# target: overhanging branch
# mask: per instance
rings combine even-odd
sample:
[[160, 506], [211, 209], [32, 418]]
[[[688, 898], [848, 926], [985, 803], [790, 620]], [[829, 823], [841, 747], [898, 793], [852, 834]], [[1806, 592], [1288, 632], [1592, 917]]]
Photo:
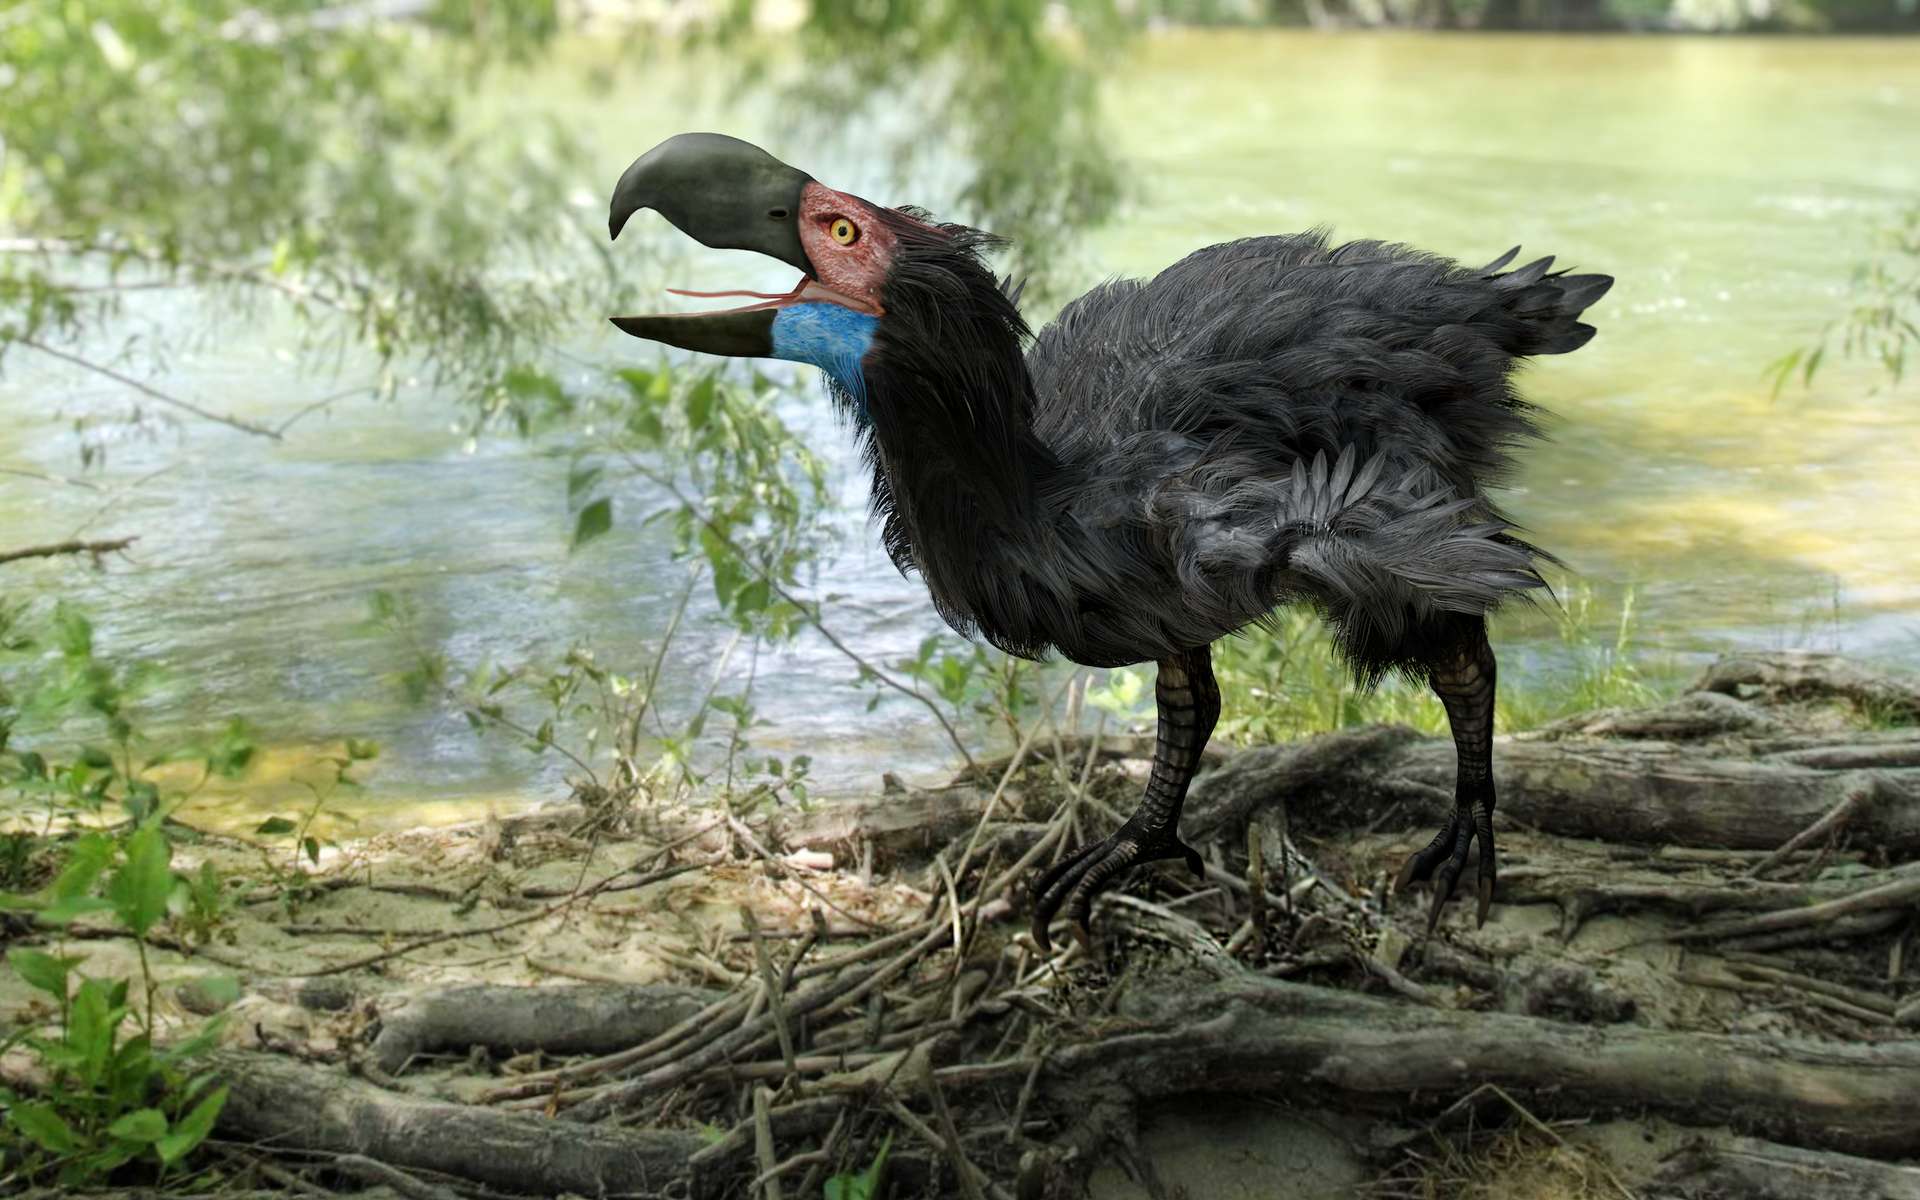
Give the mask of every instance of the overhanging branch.
[[155, 401], [191, 414], [253, 435], [275, 440], [282, 440], [281, 432], [227, 414], [219, 413], [161, 391], [133, 377], [82, 357], [28, 338], [15, 338], [15, 343], [77, 366], [129, 387]]
[[0, 564], [26, 559], [79, 554], [90, 554], [97, 560], [103, 555], [123, 550], [138, 538], [130, 536], [122, 538], [90, 541], [70, 540], [0, 552]]

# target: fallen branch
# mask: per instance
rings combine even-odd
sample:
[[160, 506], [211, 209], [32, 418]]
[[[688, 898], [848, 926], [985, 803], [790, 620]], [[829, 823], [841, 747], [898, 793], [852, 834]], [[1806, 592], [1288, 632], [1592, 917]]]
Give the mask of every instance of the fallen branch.
[[1805, 1149], [1749, 1138], [1736, 1138], [1721, 1146], [1703, 1142], [1687, 1147], [1670, 1159], [1653, 1181], [1666, 1196], [1668, 1188], [1689, 1199], [1712, 1200], [1719, 1197], [1740, 1197], [1744, 1200], [1920, 1200], [1920, 1169], [1835, 1153]]
[[97, 562], [103, 555], [124, 550], [138, 538], [130, 536], [123, 538], [89, 541], [75, 539], [0, 552], [0, 564], [26, 559], [81, 554], [91, 555]]
[[268, 1054], [223, 1051], [212, 1061], [232, 1090], [217, 1125], [224, 1134], [285, 1149], [363, 1156], [402, 1170], [427, 1172], [526, 1195], [655, 1193], [687, 1172], [690, 1158], [704, 1143], [697, 1133], [584, 1126], [460, 1104], [431, 1101], [384, 1091], [354, 1079]]
[[1678, 930], [1668, 935], [1669, 940], [1720, 939], [1798, 929], [1869, 911], [1910, 907], [1920, 900], [1920, 875], [1888, 882], [1819, 904], [1759, 914], [1751, 917]]
[[1739, 1129], [1819, 1147], [1862, 1153], [1905, 1154], [1920, 1140], [1920, 1107], [1912, 1103], [1912, 1081], [1920, 1070], [1920, 1043], [1857, 1046], [1649, 1029], [1632, 1024], [1588, 1029], [1530, 1017], [1425, 1008], [1295, 983], [1246, 978], [1200, 987], [1142, 991], [1122, 1005], [1133, 1020], [1098, 1040], [1056, 1049], [1042, 1074], [1042, 1091], [1070, 1110], [1090, 1090], [1119, 1086], [1141, 1099], [1190, 1092], [1297, 1090], [1304, 1084], [1397, 1104], [1410, 1093], [1457, 1094], [1468, 1079], [1534, 1095], [1536, 1103], [1570, 1112], [1656, 1109], [1696, 1122], [1725, 1122]]
[[705, 1009], [717, 997], [712, 991], [678, 986], [617, 986], [597, 985], [554, 987], [470, 985], [411, 994], [381, 1016], [380, 1029], [371, 1049], [376, 1063], [386, 1072], [398, 1075], [413, 1056], [433, 1051], [481, 1046], [512, 1053], [540, 1050], [556, 1054], [604, 1053], [644, 1042]]
[[[1920, 730], [1766, 742], [1734, 737], [1705, 745], [1578, 738], [1498, 738], [1493, 757], [1502, 819], [1549, 834], [1610, 842], [1775, 851], [1827, 817], [1850, 792], [1865, 791], [1847, 815], [1851, 834], [1893, 856], [1920, 854], [1920, 770], [1904, 769], [1920, 766]], [[1450, 739], [1426, 738], [1407, 728], [1374, 726], [1245, 751], [1195, 782], [1181, 833], [1191, 841], [1215, 839], [1241, 845], [1240, 827], [1259, 809], [1286, 801], [1297, 823], [1310, 816], [1325, 828], [1354, 829], [1395, 804], [1421, 824], [1442, 821], [1450, 809], [1457, 755]]]
[[1693, 690], [1738, 696], [1759, 694], [1777, 700], [1841, 698], [1881, 716], [1920, 722], [1920, 685], [1883, 673], [1836, 655], [1799, 651], [1776, 652], [1722, 656], [1707, 669]]
[[1836, 833], [1843, 828], [1858, 807], [1872, 795], [1872, 786], [1858, 783], [1849, 788], [1832, 810], [1783, 844], [1775, 851], [1748, 868], [1746, 875], [1757, 878], [1816, 839]]

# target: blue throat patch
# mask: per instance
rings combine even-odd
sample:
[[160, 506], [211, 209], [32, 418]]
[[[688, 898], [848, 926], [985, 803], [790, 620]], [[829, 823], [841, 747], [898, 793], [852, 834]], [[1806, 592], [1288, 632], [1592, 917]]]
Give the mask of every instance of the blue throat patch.
[[773, 358], [814, 365], [824, 371], [855, 401], [861, 421], [866, 419], [866, 394], [861, 363], [870, 346], [879, 319], [836, 304], [816, 302], [788, 306], [778, 310], [772, 326]]

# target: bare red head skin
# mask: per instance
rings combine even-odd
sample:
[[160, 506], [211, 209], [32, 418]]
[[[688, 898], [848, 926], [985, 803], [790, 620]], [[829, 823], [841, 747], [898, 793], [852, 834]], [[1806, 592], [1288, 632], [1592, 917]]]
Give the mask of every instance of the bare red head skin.
[[798, 227], [799, 236], [819, 282], [839, 294], [857, 302], [856, 306], [874, 315], [882, 315], [881, 290], [898, 247], [896, 237], [871, 204], [857, 197], [834, 190], [811, 180], [802, 189]]
[[897, 236], [883, 222], [875, 205], [811, 180], [804, 185], [795, 222], [800, 242], [814, 269], [787, 294], [771, 294], [741, 290], [707, 291], [668, 289], [672, 294], [699, 298], [752, 297], [761, 302], [726, 311], [743, 312], [825, 301], [877, 316], [885, 314], [880, 295], [898, 245]]

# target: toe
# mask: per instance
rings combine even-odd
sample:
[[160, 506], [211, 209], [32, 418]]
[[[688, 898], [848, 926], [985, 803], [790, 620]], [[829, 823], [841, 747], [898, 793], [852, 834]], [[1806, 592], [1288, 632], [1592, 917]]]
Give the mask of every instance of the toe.
[[1435, 932], [1441, 915], [1453, 892], [1457, 875], [1455, 868], [1450, 863], [1441, 867], [1435, 878], [1435, 882], [1430, 903], [1426, 932], [1430, 935]]
[[1449, 851], [1453, 847], [1461, 824], [1460, 816], [1457, 811], [1427, 845], [1416, 851], [1407, 858], [1396, 879], [1394, 889], [1395, 893], [1404, 892], [1411, 884], [1429, 879], [1438, 865], [1447, 859]]
[[1479, 847], [1477, 870], [1477, 921], [1484, 927], [1495, 890], [1497, 879], [1497, 855], [1490, 821], [1484, 821], [1479, 824], [1477, 832]]

